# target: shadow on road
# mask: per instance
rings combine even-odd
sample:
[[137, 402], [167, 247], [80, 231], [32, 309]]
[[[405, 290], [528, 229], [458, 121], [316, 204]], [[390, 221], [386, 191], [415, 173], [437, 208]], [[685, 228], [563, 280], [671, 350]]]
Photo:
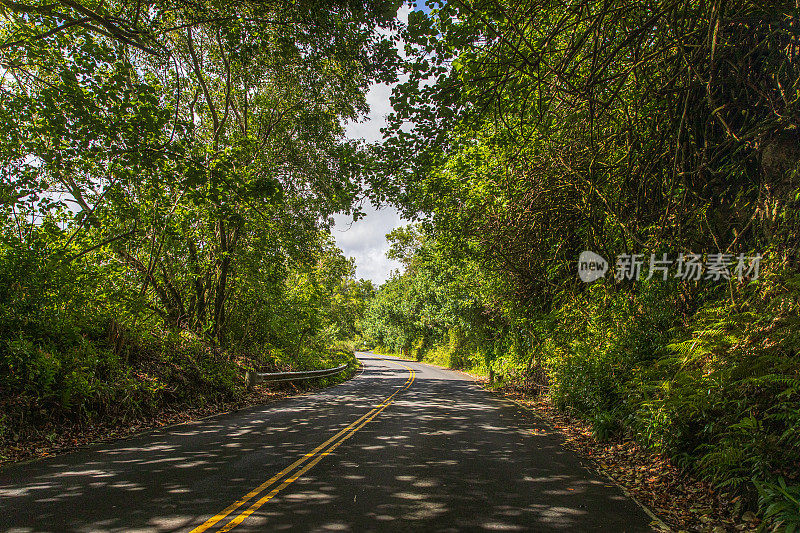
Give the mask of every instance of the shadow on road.
[[[243, 522], [235, 531], [333, 530], [518, 531], [649, 531], [647, 515], [615, 488], [592, 476], [561, 445], [558, 437], [535, 425], [530, 417], [476, 387], [458, 374], [425, 369], [409, 389], [402, 392], [393, 404], [300, 479]], [[265, 408], [253, 408], [26, 465], [16, 465], [0, 470], [1, 531], [186, 531], [229, 504], [369, 410], [405, 383], [409, 371], [376, 358], [362, 357], [368, 369], [361, 377], [323, 393], [282, 401]]]
[[532, 418], [454, 374], [452, 379], [424, 379], [407, 391], [376, 422], [366, 427], [328, 461], [309, 472], [304, 480], [250, 517], [237, 531], [379, 531], [652, 531], [647, 515], [615, 487], [587, 471], [575, 455], [563, 448], [561, 437], [534, 425]]

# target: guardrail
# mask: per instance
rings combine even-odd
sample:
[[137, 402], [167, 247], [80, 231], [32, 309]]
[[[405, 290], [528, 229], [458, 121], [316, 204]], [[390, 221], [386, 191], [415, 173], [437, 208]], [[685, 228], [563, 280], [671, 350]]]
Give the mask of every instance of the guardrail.
[[252, 371], [247, 371], [245, 378], [246, 378], [247, 388], [249, 388], [256, 384], [263, 382], [277, 382], [301, 380], [318, 378], [331, 376], [336, 374], [348, 367], [347, 363], [334, 368], [317, 370], [288, 372], [268, 373], [259, 373]]

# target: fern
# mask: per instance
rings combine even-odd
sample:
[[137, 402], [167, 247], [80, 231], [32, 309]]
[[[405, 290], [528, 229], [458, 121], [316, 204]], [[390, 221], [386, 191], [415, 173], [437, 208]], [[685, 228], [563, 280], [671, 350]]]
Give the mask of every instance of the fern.
[[773, 531], [783, 531], [787, 533], [793, 533], [800, 530], [800, 485], [788, 486], [782, 477], [775, 483], [754, 480], [759, 496], [759, 508], [765, 519], [759, 531], [763, 531], [768, 527]]

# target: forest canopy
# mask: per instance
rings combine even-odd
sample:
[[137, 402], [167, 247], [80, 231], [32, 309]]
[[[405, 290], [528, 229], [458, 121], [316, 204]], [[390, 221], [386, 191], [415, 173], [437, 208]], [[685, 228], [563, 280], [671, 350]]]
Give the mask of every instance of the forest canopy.
[[307, 369], [354, 361], [351, 354], [330, 349], [357, 334], [357, 320], [373, 285], [356, 279], [354, 265], [334, 244], [329, 231], [331, 213], [351, 213], [356, 219], [372, 156], [367, 146], [344, 138], [344, 124], [366, 112], [365, 92], [373, 83], [394, 80], [397, 55], [390, 34], [396, 26], [397, 2], [72, 2], [0, 2], [0, 106], [4, 112], [0, 127], [0, 313], [0, 439], [15, 439], [54, 419], [88, 421], [144, 415], [176, 401], [193, 403], [231, 397], [243, 386], [241, 369]]

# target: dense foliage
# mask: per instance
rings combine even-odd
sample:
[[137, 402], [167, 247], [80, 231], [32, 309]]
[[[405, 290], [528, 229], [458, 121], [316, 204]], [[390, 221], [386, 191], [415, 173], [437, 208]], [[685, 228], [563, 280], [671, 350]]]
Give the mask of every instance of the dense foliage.
[[0, 440], [23, 437], [43, 422], [61, 418], [80, 421], [148, 413], [170, 403], [215, 401], [243, 387], [241, 367], [297, 369], [329, 366], [334, 345], [356, 335], [357, 320], [372, 285], [354, 280], [354, 266], [332, 243], [328, 228], [331, 213], [344, 212], [359, 216], [356, 206], [370, 156], [363, 146], [344, 139], [344, 123], [366, 112], [365, 91], [376, 80], [393, 80], [396, 54], [386, 31], [396, 26], [397, 2], [286, 2], [38, 2], [0, 2], [0, 237]]
[[[626, 433], [728, 490], [737, 490], [762, 504], [775, 524], [798, 519], [797, 486], [800, 481], [800, 343], [798, 336], [800, 159], [800, 31], [796, 2], [601, 1], [481, 0], [431, 3], [432, 13], [412, 12], [405, 35], [407, 80], [397, 88], [385, 148], [386, 174], [376, 185], [376, 196], [389, 198], [420, 224], [392, 234], [392, 254], [405, 262], [406, 269], [381, 287], [368, 309], [367, 329], [375, 342], [390, 351], [483, 371], [549, 395], [555, 404], [592, 420], [598, 438]], [[731, 254], [730, 278], [678, 280], [673, 267], [665, 281], [658, 272], [648, 281], [648, 258], [665, 254]], [[595, 251], [613, 263], [620, 254], [643, 254], [643, 275], [638, 281], [609, 275], [588, 285], [577, 278], [577, 258], [583, 249]], [[760, 276], [737, 278], [734, 259], [762, 254]]]

